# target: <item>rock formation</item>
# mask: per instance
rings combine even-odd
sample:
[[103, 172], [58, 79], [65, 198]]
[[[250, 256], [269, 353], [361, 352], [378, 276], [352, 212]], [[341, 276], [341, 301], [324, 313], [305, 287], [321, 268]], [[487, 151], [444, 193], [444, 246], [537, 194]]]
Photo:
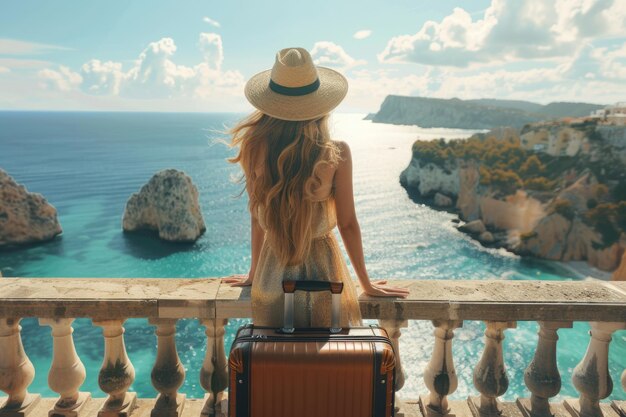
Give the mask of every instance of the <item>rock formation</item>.
[[552, 260], [561, 260], [569, 231], [571, 227], [571, 222], [557, 212], [542, 218], [532, 233], [527, 238], [522, 238], [519, 249], [520, 252]]
[[480, 220], [474, 220], [463, 225], [459, 226], [459, 230], [472, 234], [480, 235], [481, 234], [485, 232], [486, 230], [484, 223]]
[[437, 192], [434, 197], [433, 201], [434, 201], [435, 206], [442, 207], [448, 207], [452, 206], [453, 202], [453, 200], [449, 197], [445, 195], [438, 192]]
[[495, 239], [492, 233], [488, 231], [485, 231], [479, 235], [478, 239], [481, 243], [488, 244], [495, 242]]
[[611, 279], [611, 280], [616, 281], [626, 281], [626, 251], [625, 251], [621, 259], [620, 264], [617, 269], [613, 272]]
[[457, 200], [457, 208], [459, 211], [462, 218], [468, 221], [479, 219], [480, 209], [478, 191], [479, 180], [480, 178], [477, 164], [473, 162], [467, 163], [461, 162], [459, 172], [459, 192]]
[[424, 197], [432, 197], [438, 192], [450, 195], [458, 195], [459, 191], [459, 179], [458, 170], [449, 170], [430, 163], [420, 163], [417, 159], [412, 159], [408, 167], [400, 174], [400, 181], [405, 187], [415, 189]]
[[605, 108], [601, 105], [582, 103], [551, 103], [544, 106], [536, 103], [504, 100], [487, 99], [477, 100], [444, 99], [421, 97], [413, 97], [390, 95], [385, 98], [378, 112], [372, 116], [368, 114], [367, 119], [377, 123], [385, 123], [405, 125], [417, 125], [424, 128], [439, 127], [469, 129], [490, 129], [502, 126], [513, 126], [519, 128], [528, 123], [558, 117], [571, 117], [586, 116], [593, 110]]
[[597, 131], [605, 142], [609, 144], [612, 148], [612, 151], [618, 155], [622, 162], [622, 163], [626, 164], [626, 126], [607, 125], [597, 126]]
[[147, 184], [143, 186], [139, 192], [132, 195], [127, 202], [123, 218], [123, 230], [127, 232], [142, 230], [157, 230], [160, 238], [167, 241], [184, 242], [193, 242], [204, 233], [206, 229], [199, 203], [198, 191], [191, 178], [183, 172], [172, 169], [157, 172]]
[[[541, 207], [541, 203], [528, 196], [524, 191], [518, 190], [515, 194], [504, 197], [500, 199], [487, 195], [480, 197], [479, 202], [481, 217], [485, 224], [494, 227], [498, 229], [513, 230], [523, 233], [531, 230], [535, 225], [537, 220], [543, 217], [543, 211]], [[534, 214], [535, 210], [538, 214]]]
[[10, 246], [26, 244], [50, 240], [63, 232], [57, 217], [57, 211], [41, 194], [31, 193], [22, 185], [17, 184], [6, 172], [0, 169], [0, 248]]
[[[561, 122], [569, 129], [583, 129], [590, 144], [589, 152], [580, 151], [573, 157], [564, 158], [523, 148], [518, 133], [510, 129], [498, 129], [486, 134], [477, 134], [468, 140], [450, 141], [416, 141], [413, 146], [413, 158], [400, 177], [400, 182], [413, 196], [420, 197], [437, 208], [451, 203], [465, 223], [457, 228], [486, 245], [505, 248], [519, 254], [560, 261], [575, 261], [586, 260], [590, 265], [606, 271], [613, 271], [618, 267], [626, 249], [626, 200], [626, 183], [623, 178], [626, 168], [615, 155], [616, 148], [593, 129], [597, 126], [590, 122], [579, 127]], [[625, 274], [620, 268], [615, 276]]]

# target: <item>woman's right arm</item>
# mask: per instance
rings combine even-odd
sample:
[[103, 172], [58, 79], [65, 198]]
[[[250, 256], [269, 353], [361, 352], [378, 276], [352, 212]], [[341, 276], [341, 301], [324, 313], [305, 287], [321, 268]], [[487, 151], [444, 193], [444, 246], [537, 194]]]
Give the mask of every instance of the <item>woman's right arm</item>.
[[370, 281], [365, 265], [360, 227], [356, 215], [353, 193], [352, 170], [352, 160], [349, 146], [344, 142], [338, 142], [341, 153], [341, 160], [334, 176], [336, 210], [337, 214], [337, 224], [345, 247], [363, 290], [366, 294], [374, 296], [387, 296], [406, 297], [409, 293], [408, 289], [390, 287], [386, 285], [386, 281]]
[[[223, 283], [229, 283], [233, 286], [248, 286], [252, 285], [264, 239], [265, 233], [260, 224], [256, 212], [250, 210], [251, 232], [251, 263], [249, 272], [245, 275], [234, 275], [223, 279]], [[251, 195], [251, 189], [248, 181], [246, 184], [246, 189], [249, 195]]]

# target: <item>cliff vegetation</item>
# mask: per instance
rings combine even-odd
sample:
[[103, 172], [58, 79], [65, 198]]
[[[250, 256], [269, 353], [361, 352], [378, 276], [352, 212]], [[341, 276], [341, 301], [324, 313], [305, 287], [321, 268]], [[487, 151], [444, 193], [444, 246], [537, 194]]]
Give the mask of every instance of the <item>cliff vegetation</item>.
[[[514, 129], [498, 129], [463, 140], [417, 140], [412, 147], [413, 156], [410, 165], [401, 175], [401, 182], [412, 195], [433, 203], [448, 201], [449, 209], [456, 209], [462, 219], [468, 222], [482, 222], [490, 234], [484, 244], [505, 247], [517, 253], [555, 260], [587, 260], [593, 265], [605, 270], [614, 270], [618, 266], [626, 245], [626, 158], [623, 149], [612, 146], [612, 142], [604, 138], [595, 123], [550, 122], [527, 125], [519, 132]], [[484, 233], [482, 226], [469, 225], [479, 239], [478, 232]]]

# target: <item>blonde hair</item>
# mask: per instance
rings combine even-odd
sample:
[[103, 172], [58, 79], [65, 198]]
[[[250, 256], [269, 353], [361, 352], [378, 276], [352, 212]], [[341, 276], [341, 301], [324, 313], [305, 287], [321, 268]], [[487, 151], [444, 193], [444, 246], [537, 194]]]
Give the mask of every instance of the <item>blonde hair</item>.
[[328, 115], [313, 120], [301, 121], [286, 121], [269, 116], [257, 110], [228, 131], [232, 136], [231, 147], [239, 147], [239, 153], [228, 161], [232, 163], [239, 163], [243, 170], [243, 175], [248, 191], [250, 212], [256, 216], [260, 207], [264, 216], [260, 220], [266, 227], [266, 238], [282, 265], [294, 265], [302, 262], [310, 250], [313, 231], [312, 222], [313, 216], [314, 192], [321, 184], [319, 173], [320, 166], [324, 164], [336, 165], [340, 158], [340, 151], [336, 144], [330, 140], [328, 125]]

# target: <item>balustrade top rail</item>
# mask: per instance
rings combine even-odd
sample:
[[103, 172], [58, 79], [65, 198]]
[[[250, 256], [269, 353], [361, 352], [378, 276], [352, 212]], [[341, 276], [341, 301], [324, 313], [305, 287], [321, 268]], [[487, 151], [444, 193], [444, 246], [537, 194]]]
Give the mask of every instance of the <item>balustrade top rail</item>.
[[[390, 280], [391, 285], [409, 288], [411, 293], [406, 299], [371, 297], [361, 294], [359, 298], [363, 318], [398, 320], [478, 320], [501, 321], [547, 321], [552, 320], [626, 322], [626, 282], [606, 282], [594, 280], [576, 281], [444, 280]], [[163, 278], [0, 278], [0, 317], [71, 317], [116, 318], [142, 317], [155, 318], [243, 318], [251, 316], [250, 288], [233, 287], [221, 283], [219, 278], [199, 278], [195, 279]]]

